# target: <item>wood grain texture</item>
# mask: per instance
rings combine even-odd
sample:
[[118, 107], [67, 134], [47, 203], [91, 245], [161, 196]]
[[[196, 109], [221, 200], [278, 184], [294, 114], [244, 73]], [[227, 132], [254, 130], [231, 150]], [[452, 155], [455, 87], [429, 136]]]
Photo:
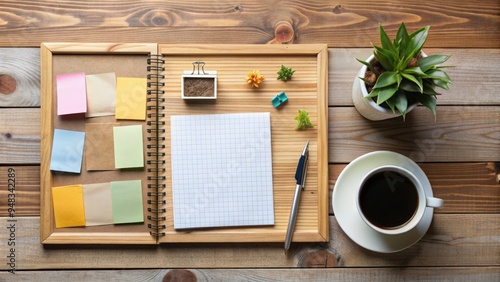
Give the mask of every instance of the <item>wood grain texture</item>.
[[400, 153], [417, 162], [467, 162], [498, 161], [500, 157], [500, 106], [457, 106], [453, 107], [441, 106], [435, 121], [431, 112], [423, 107], [418, 107], [407, 115], [406, 122], [399, 118], [377, 122], [371, 121], [361, 118], [358, 112], [352, 107], [329, 107], [329, 161], [336, 163], [347, 163], [366, 153], [377, 150], [388, 150]]
[[2, 21], [0, 46], [38, 46], [41, 42], [54, 40], [72, 42], [85, 40], [89, 42], [108, 42], [112, 41], [133, 42], [158, 42], [161, 37], [161, 43], [265, 43], [280, 40], [280, 27], [287, 22], [293, 29], [293, 43], [326, 43], [331, 47], [369, 47], [371, 42], [378, 42], [377, 25], [382, 23], [392, 35], [403, 20], [411, 31], [426, 25], [432, 26], [426, 47], [464, 47], [499, 48], [500, 24], [500, 5], [497, 0], [456, 2], [452, 0], [433, 1], [429, 0], [420, 1], [418, 5], [406, 5], [404, 1], [385, 1], [373, 6], [373, 2], [349, 0], [338, 2], [326, 2], [319, 0], [298, 1], [298, 0], [283, 2], [275, 0], [262, 5], [250, 0], [236, 2], [200, 1], [179, 2], [170, 0], [159, 3], [153, 0], [141, 1], [140, 5], [135, 1], [92, 1], [84, 3], [74, 2], [61, 3], [53, 0], [39, 1], [35, 4], [25, 1], [5, 1], [0, 4], [0, 17]]
[[[454, 66], [445, 70], [453, 80], [449, 91], [437, 91], [442, 94], [437, 99], [437, 111], [439, 115], [441, 105], [500, 105], [500, 99], [497, 93], [497, 89], [500, 89], [500, 74], [498, 71], [498, 65], [500, 62], [500, 49], [435, 49], [432, 48], [424, 50], [429, 54], [434, 54], [447, 55], [451, 56], [449, 60], [442, 65]], [[362, 65], [355, 59], [366, 60], [372, 53], [374, 49], [336, 48], [329, 48], [329, 54], [330, 58], [329, 63], [329, 106], [353, 106], [351, 95], [353, 82]]]
[[336, 255], [339, 266], [356, 267], [365, 265], [376, 266], [388, 266], [392, 265], [407, 266], [470, 266], [493, 265], [498, 266], [500, 262], [500, 236], [498, 232], [500, 228], [500, 214], [481, 215], [459, 214], [435, 214], [430, 228], [424, 237], [412, 247], [396, 253], [388, 254], [381, 254], [368, 251], [353, 243], [340, 228], [336, 221], [331, 221], [331, 244], [328, 248]]
[[0, 164], [40, 164], [40, 108], [0, 108]]
[[[0, 166], [0, 205], [2, 208], [0, 211], [0, 217], [5, 217], [9, 216], [8, 205], [9, 194], [12, 192], [7, 189], [9, 188], [14, 188], [15, 202], [15, 210], [14, 214], [17, 216], [40, 216], [40, 166]], [[9, 169], [14, 169], [15, 179], [15, 186], [13, 187], [8, 185], [7, 177]]]
[[[396, 267], [401, 266], [410, 267], [491, 266], [500, 266], [500, 236], [498, 232], [500, 225], [500, 215], [436, 214], [428, 232], [418, 243], [403, 251], [391, 254], [378, 254], [361, 248], [348, 238], [339, 227], [334, 217], [330, 217], [330, 241], [326, 243], [293, 243], [288, 256], [284, 255], [282, 243], [213, 244], [164, 244], [157, 246], [111, 246], [58, 245], [44, 246], [39, 243], [39, 217], [17, 217], [16, 242], [17, 270], [54, 269], [89, 269], [158, 268], [168, 266], [174, 268], [266, 268], [303, 267], [308, 263], [311, 255], [317, 252], [329, 252], [336, 258], [336, 267]], [[8, 254], [8, 244], [0, 244], [0, 253]], [[7, 242], [8, 232], [1, 232], [0, 241]], [[0, 218], [0, 226], [7, 226], [6, 218]], [[8, 266], [3, 264], [0, 269], [5, 270]]]
[[0, 107], [23, 107], [40, 106], [40, 69], [39, 48], [0, 48]]
[[[235, 282], [252, 281], [369, 281], [373, 280], [380, 281], [400, 281], [404, 280], [419, 281], [452, 281], [459, 282], [482, 281], [500, 281], [500, 267], [445, 267], [441, 268], [425, 267], [407, 267], [405, 268], [350, 268], [334, 269], [330, 268], [322, 269], [240, 269], [167, 269], [103, 270], [86, 271], [82, 270], [70, 270], [62, 272], [53, 270], [39, 271], [24, 271], [18, 272], [14, 275], [4, 272], [0, 273], [0, 280], [5, 281], [64, 281], [139, 281], [162, 282], [187, 281], [231, 281]], [[186, 280], [188, 275], [193, 280]]]

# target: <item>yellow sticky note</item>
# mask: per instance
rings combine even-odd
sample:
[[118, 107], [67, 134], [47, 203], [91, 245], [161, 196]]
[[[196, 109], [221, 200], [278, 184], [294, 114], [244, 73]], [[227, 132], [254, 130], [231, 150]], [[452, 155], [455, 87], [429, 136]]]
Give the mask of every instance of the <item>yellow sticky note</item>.
[[71, 227], [81, 226], [85, 226], [86, 223], [84, 210], [83, 193], [82, 185], [70, 185], [68, 186], [53, 187], [52, 190], [53, 205], [55, 218], [56, 228]]
[[137, 78], [117, 77], [116, 88], [116, 106], [115, 115], [116, 119], [135, 120], [146, 120], [146, 106], [147, 84], [146, 78]]

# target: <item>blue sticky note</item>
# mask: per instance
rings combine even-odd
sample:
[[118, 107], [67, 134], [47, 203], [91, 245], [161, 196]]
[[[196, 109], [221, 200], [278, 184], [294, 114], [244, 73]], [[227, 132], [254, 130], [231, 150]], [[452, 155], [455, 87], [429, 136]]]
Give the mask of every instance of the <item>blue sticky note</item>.
[[50, 170], [55, 171], [77, 173], [81, 172], [85, 136], [85, 132], [72, 131], [68, 130], [55, 129], [54, 133], [50, 166]]

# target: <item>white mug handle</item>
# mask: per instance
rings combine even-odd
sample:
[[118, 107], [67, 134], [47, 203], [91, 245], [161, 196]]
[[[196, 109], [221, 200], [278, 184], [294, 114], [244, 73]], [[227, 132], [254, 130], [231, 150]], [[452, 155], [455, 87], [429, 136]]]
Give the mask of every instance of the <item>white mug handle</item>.
[[427, 204], [425, 205], [428, 207], [437, 208], [442, 208], [444, 203], [442, 199], [433, 197], [427, 197], [426, 200]]

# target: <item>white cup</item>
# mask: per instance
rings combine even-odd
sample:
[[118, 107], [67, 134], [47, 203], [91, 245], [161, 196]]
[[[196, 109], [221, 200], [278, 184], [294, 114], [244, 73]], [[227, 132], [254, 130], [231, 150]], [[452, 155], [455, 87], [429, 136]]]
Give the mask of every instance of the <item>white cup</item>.
[[443, 206], [443, 200], [438, 198], [427, 196], [421, 183], [417, 177], [411, 172], [401, 167], [389, 165], [376, 168], [364, 175], [360, 185], [357, 188], [357, 200], [356, 204], [359, 213], [364, 222], [370, 227], [378, 232], [389, 235], [396, 235], [405, 233], [415, 228], [422, 218], [427, 207], [434, 208], [439, 208]]

